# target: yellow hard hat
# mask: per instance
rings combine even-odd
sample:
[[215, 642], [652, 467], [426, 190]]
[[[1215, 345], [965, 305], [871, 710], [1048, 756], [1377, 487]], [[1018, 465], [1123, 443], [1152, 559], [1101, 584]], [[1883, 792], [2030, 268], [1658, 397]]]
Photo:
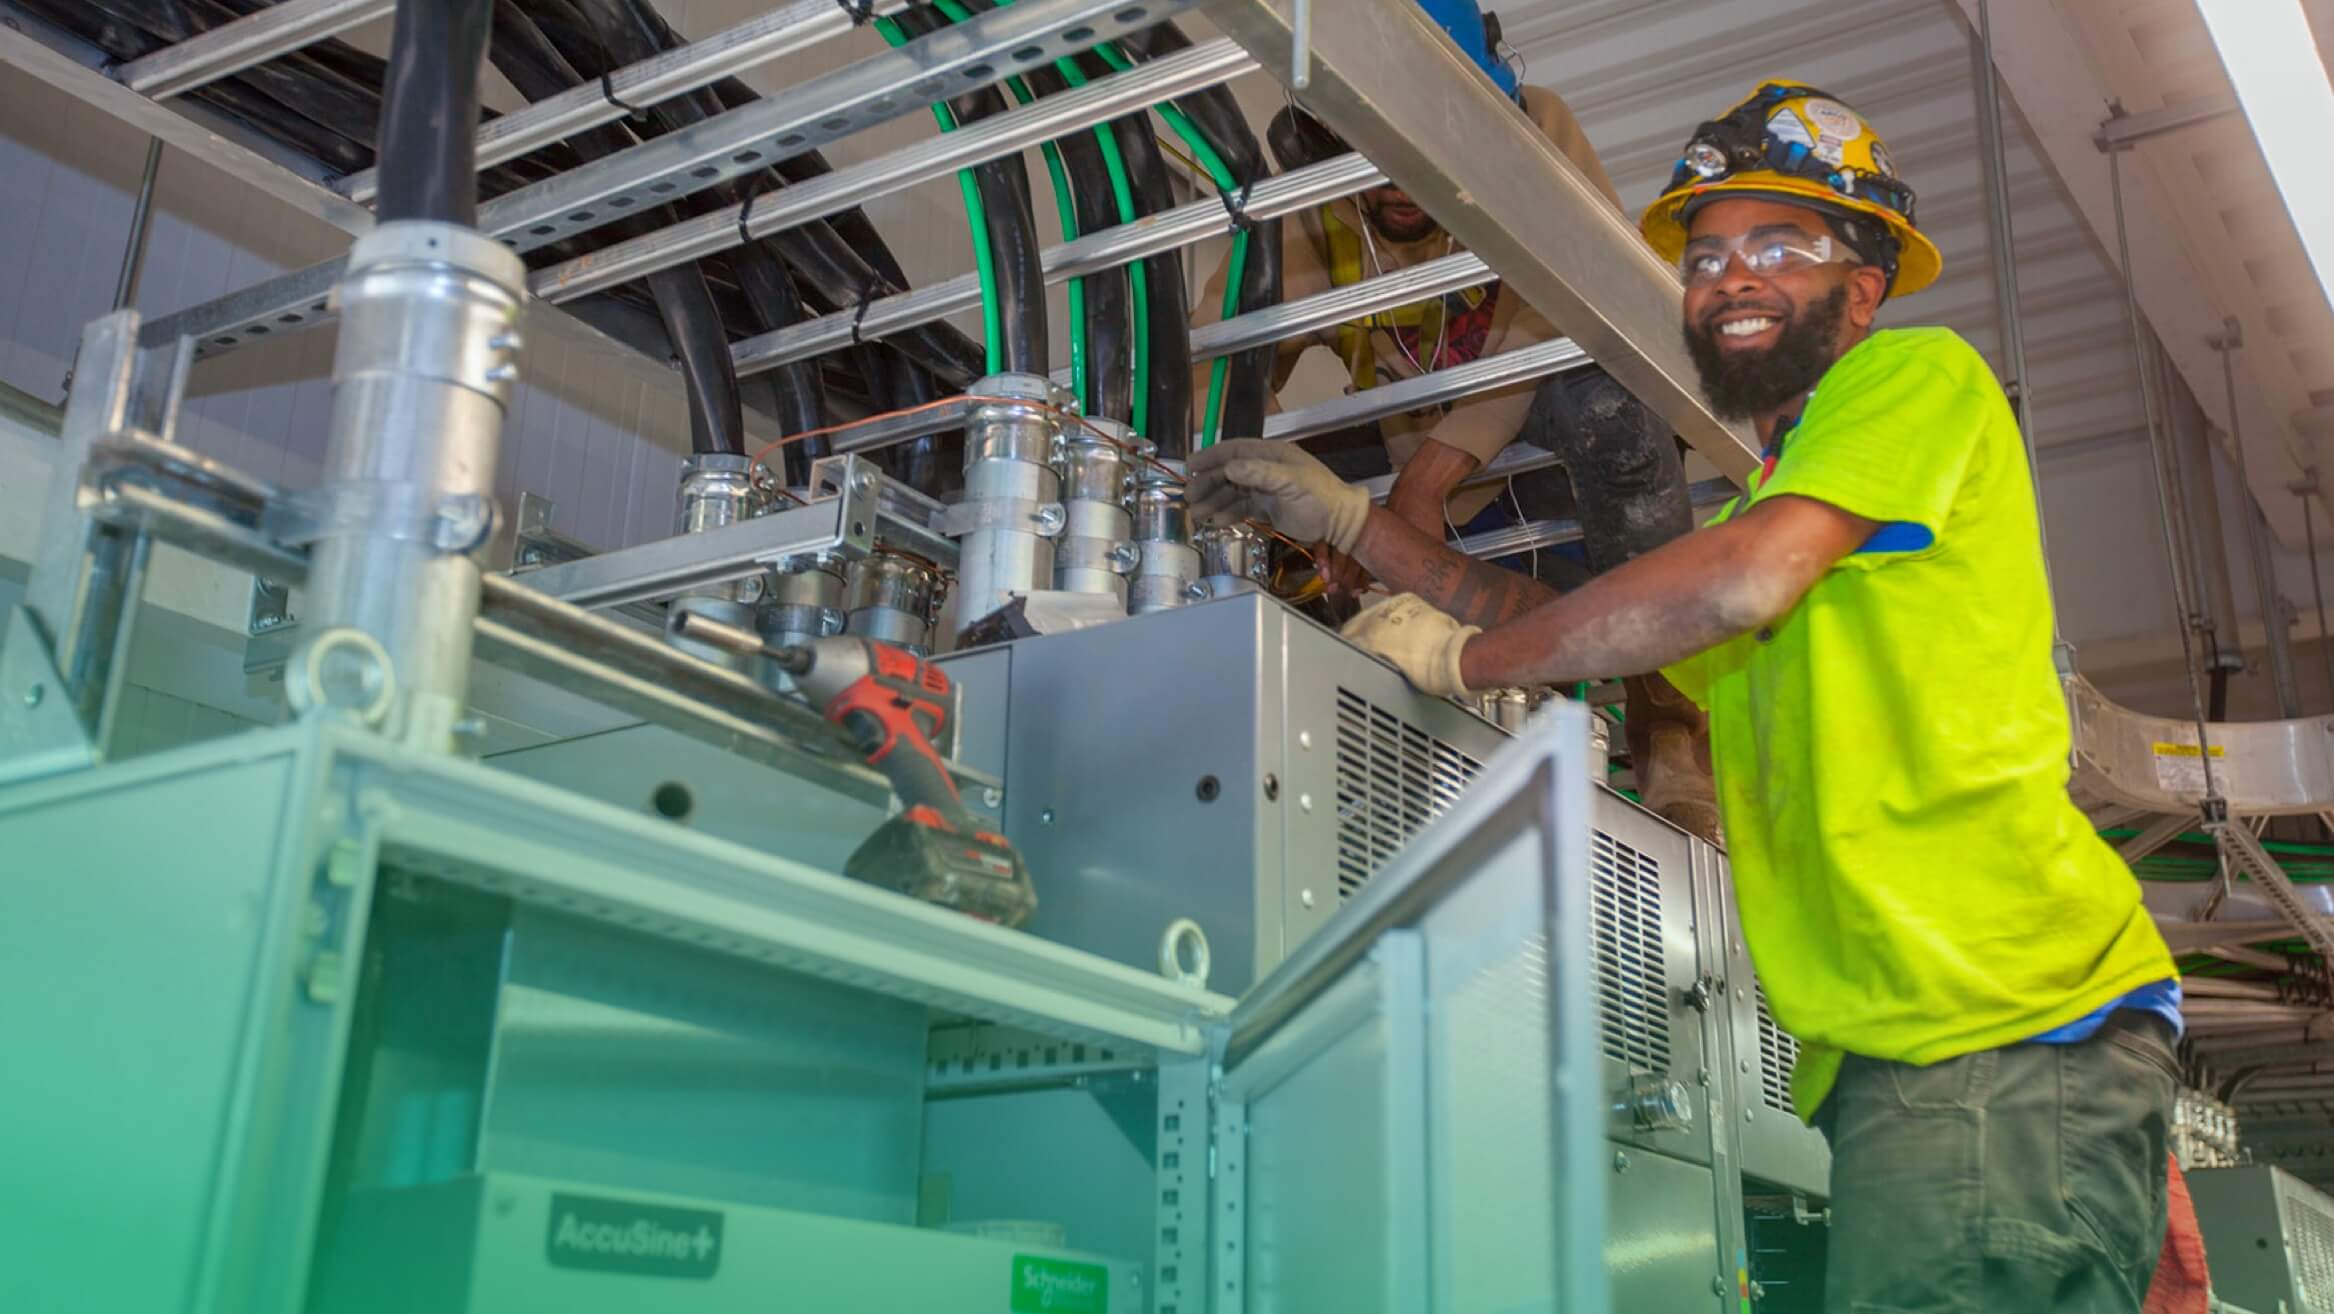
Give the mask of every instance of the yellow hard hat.
[[1877, 220], [1881, 265], [1891, 274], [1890, 295], [1906, 295], [1928, 286], [1941, 272], [1941, 252], [1916, 226], [1914, 192], [1895, 176], [1893, 159], [1871, 124], [1846, 104], [1805, 83], [1771, 79], [1719, 119], [1699, 126], [1685, 149], [1663, 194], [1648, 207], [1639, 223], [1646, 240], [1663, 257], [1676, 262], [1685, 250], [1692, 211], [1705, 201], [1731, 194], [1760, 195], [1800, 203], [1854, 227]]

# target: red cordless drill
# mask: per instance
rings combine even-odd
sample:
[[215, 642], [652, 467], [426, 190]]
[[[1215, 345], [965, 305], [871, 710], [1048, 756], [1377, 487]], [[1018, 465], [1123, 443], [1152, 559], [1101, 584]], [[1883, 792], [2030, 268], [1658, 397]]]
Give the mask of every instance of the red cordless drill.
[[810, 703], [849, 734], [867, 762], [885, 775], [903, 806], [855, 852], [845, 867], [847, 876], [1009, 926], [1019, 926], [1035, 910], [1036, 898], [1026, 866], [1008, 841], [988, 828], [967, 808], [934, 744], [946, 728], [952, 686], [942, 670], [901, 647], [863, 638], [840, 637], [783, 647], [764, 644], [758, 635], [692, 614], [675, 613], [674, 633], [732, 650], [763, 655], [791, 677]]

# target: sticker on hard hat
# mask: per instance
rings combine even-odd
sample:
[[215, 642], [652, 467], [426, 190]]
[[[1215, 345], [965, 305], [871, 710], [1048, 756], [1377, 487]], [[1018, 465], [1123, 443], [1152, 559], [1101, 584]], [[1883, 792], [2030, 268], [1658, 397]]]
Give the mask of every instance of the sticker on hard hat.
[[1777, 109], [1769, 118], [1767, 127], [1770, 134], [1783, 143], [1794, 144], [1813, 150], [1816, 144], [1800, 115], [1786, 107]]
[[1892, 158], [1884, 146], [1876, 140], [1871, 147], [1871, 156], [1875, 171], [1881, 176], [1892, 178], [1896, 176]]
[[1842, 143], [1855, 140], [1862, 136], [1864, 131], [1862, 122], [1855, 112], [1838, 102], [1826, 99], [1812, 99], [1802, 103], [1802, 111], [1822, 135], [1838, 138]]

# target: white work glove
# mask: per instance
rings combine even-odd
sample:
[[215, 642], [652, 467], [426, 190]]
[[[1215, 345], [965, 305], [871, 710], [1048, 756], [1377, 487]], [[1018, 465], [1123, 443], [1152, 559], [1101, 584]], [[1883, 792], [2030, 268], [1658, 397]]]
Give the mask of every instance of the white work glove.
[[1416, 595], [1405, 593], [1358, 613], [1340, 632], [1352, 644], [1391, 662], [1421, 691], [1433, 696], [1462, 696], [1468, 694], [1460, 675], [1460, 655], [1467, 641], [1482, 631], [1478, 626], [1465, 626]]
[[1191, 455], [1185, 501], [1196, 524], [1210, 528], [1257, 517], [1299, 543], [1324, 542], [1339, 552], [1350, 552], [1366, 521], [1372, 503], [1366, 489], [1342, 481], [1318, 459], [1291, 441], [1242, 439], [1219, 443]]

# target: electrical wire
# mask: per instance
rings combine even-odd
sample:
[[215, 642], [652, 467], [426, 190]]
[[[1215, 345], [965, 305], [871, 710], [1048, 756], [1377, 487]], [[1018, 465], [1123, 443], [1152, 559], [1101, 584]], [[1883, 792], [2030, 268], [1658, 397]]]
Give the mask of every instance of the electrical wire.
[[[1002, 305], [997, 290], [994, 257], [985, 210], [973, 169], [967, 167], [957, 172], [975, 258], [982, 303], [986, 372], [993, 375], [1003, 371]], [[873, 19], [873, 24], [886, 43], [897, 49], [910, 39], [894, 17], [886, 16]], [[959, 124], [946, 102], [934, 102], [929, 108], [942, 133], [953, 132]]]

